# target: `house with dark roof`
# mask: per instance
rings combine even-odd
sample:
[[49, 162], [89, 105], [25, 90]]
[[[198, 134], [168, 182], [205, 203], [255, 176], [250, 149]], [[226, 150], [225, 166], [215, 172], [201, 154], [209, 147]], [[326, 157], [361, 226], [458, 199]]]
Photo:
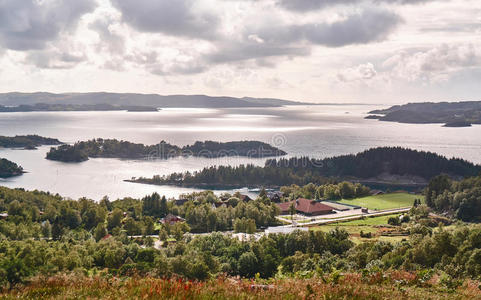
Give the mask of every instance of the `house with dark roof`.
[[299, 198], [299, 199], [288, 202], [277, 204], [280, 208], [282, 214], [287, 215], [285, 214], [290, 214], [290, 208], [293, 203], [297, 213], [298, 213], [310, 216], [314, 216], [330, 214], [335, 213], [334, 208], [327, 205], [314, 200], [307, 199], [303, 198]]
[[374, 196], [378, 195], [381, 195], [385, 194], [382, 190], [378, 190], [374, 189], [375, 190], [372, 190], [371, 189], [370, 194]]
[[273, 202], [279, 203], [280, 201], [281, 203], [281, 199], [283, 195], [281, 192], [269, 192], [268, 194], [267, 192], [267, 197]]
[[241, 194], [239, 197], [240, 200], [244, 202], [248, 202], [252, 200], [248, 195]]

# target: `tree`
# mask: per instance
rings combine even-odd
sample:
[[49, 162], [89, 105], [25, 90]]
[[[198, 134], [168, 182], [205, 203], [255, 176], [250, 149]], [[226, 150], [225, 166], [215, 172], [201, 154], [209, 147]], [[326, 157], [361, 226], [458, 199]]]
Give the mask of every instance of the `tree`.
[[115, 208], [108, 217], [107, 220], [107, 224], [108, 230], [111, 230], [115, 228], [116, 227], [120, 227], [123, 216], [123, 212], [119, 208]]
[[239, 274], [244, 277], [253, 277], [258, 271], [258, 260], [255, 254], [251, 251], [247, 252], [246, 252], [241, 255], [238, 262], [238, 266]]
[[254, 219], [249, 219], [247, 220], [246, 229], [246, 233], [251, 234], [255, 233], [256, 231], [256, 223]]
[[293, 201], [289, 207], [289, 212], [291, 216], [291, 222], [293, 219], [293, 215], [296, 214], [296, 208], [294, 203]]
[[129, 236], [131, 236], [141, 234], [141, 230], [139, 224], [132, 218], [130, 217], [125, 220], [124, 228]]
[[167, 200], [165, 196], [162, 196], [162, 198], [160, 202], [160, 216], [165, 217], [168, 213], [168, 209]]
[[99, 223], [95, 229], [94, 233], [94, 237], [96, 241], [98, 241], [100, 240], [108, 234], [105, 224], [101, 223]]
[[49, 238], [52, 236], [52, 227], [49, 221], [50, 220], [46, 220], [42, 225], [42, 233], [43, 237], [48, 239]]
[[143, 226], [144, 231], [143, 234], [146, 235], [151, 235], [153, 234], [155, 229], [155, 225], [153, 220], [152, 217], [148, 216], [147, 216], [143, 218], [144, 228]]

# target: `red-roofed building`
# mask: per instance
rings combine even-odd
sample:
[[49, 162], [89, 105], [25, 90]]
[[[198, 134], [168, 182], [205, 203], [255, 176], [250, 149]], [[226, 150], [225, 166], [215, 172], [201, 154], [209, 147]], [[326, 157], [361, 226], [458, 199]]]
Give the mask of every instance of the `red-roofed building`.
[[281, 214], [290, 214], [290, 208], [291, 204], [294, 204], [297, 213], [300, 213], [305, 215], [314, 216], [335, 213], [333, 208], [329, 206], [316, 201], [303, 198], [296, 199], [298, 200], [278, 204], [281, 210]]
[[172, 225], [178, 222], [182, 222], [186, 221], [182, 218], [181, 217], [170, 214], [169, 214], [161, 220], [162, 223]]

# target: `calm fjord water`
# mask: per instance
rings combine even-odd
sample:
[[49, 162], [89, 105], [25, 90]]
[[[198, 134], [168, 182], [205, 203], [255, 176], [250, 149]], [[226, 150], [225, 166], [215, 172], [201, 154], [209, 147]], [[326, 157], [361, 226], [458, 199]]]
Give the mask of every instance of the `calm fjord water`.
[[[324, 105], [320, 106], [294, 106], [275, 108], [203, 109], [164, 109], [158, 112], [48, 112], [0, 113], [0, 135], [36, 134], [56, 138], [68, 143], [95, 138], [114, 138], [147, 144], [154, 144], [163, 140], [180, 146], [203, 140], [225, 141], [244, 140], [259, 140], [273, 144], [286, 151], [292, 156], [305, 155], [318, 158], [358, 152], [369, 148], [381, 146], [400, 146], [435, 152], [450, 157], [455, 156], [477, 163], [481, 163], [481, 126], [466, 128], [445, 128], [438, 124], [419, 125], [415, 124], [403, 124], [365, 120], [366, 112], [382, 106], [350, 105]], [[0, 185], [49, 191], [73, 198], [85, 196], [97, 200], [106, 194], [112, 199], [126, 196], [139, 197], [155, 191], [170, 197], [194, 190], [178, 187], [152, 186], [122, 182], [132, 177], [168, 174], [174, 172], [199, 170], [205, 166], [228, 164], [252, 163], [263, 166], [264, 159], [231, 158], [217, 159], [195, 158], [178, 158], [167, 160], [148, 161], [109, 159], [93, 159], [77, 164], [49, 161], [43, 158], [50, 147], [41, 147], [37, 150], [22, 150], [0, 149], [0, 156], [19, 163], [28, 173], [18, 177], [0, 180]]]

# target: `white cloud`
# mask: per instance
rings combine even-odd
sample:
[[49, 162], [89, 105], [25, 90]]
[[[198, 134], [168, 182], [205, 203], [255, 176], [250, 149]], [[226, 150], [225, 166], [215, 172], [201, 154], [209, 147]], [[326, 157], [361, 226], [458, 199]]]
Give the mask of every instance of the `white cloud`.
[[433, 48], [422, 51], [404, 51], [391, 57], [384, 61], [383, 66], [391, 71], [391, 77], [404, 79], [410, 81], [414, 81], [418, 80], [434, 82], [439, 81], [446, 81], [453, 74], [463, 69], [481, 66], [480, 58], [476, 48], [472, 44], [464, 45], [450, 45], [444, 44]]
[[345, 69], [340, 71], [337, 75], [338, 80], [344, 82], [363, 81], [367, 81], [376, 77], [377, 73], [373, 64], [371, 63], [367, 63], [365, 64], [361, 64], [355, 67]]
[[47, 0], [43, 1], [31, 0], [2, 0], [0, 3], [0, 45], [8, 49], [21, 50], [41, 49], [45, 47], [48, 42], [56, 40], [61, 33], [74, 30], [80, 18], [85, 14], [92, 11], [97, 6], [93, 0]]

